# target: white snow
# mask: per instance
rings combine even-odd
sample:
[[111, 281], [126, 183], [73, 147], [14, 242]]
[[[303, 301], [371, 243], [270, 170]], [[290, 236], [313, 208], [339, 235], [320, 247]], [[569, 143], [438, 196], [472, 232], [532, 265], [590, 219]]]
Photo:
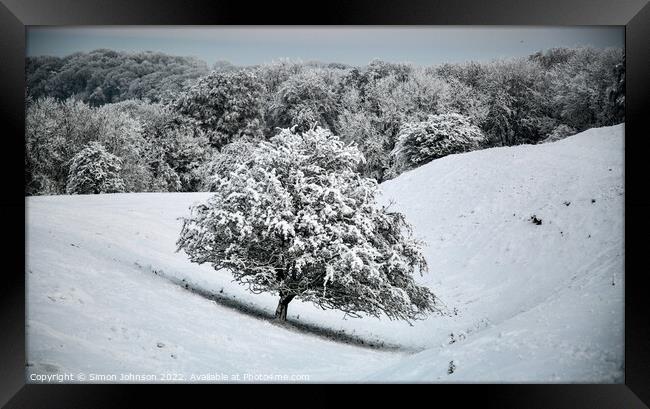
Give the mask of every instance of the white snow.
[[[278, 301], [270, 294], [253, 295], [232, 281], [229, 273], [190, 263], [184, 253], [174, 253], [182, 216], [189, 215], [188, 206], [211, 196], [205, 193], [157, 193], [31, 197], [26, 199], [27, 329], [28, 375], [53, 373], [154, 374], [181, 374], [176, 380], [192, 381], [191, 374], [307, 375], [310, 381], [510, 382], [623, 382], [624, 196], [623, 183], [624, 129], [622, 125], [589, 130], [554, 143], [490, 149], [441, 158], [382, 184], [382, 203], [392, 202], [415, 227], [415, 234], [428, 243], [425, 253], [431, 271], [418, 279], [440, 297], [452, 314], [447, 317], [432, 316], [413, 325], [376, 318], [345, 319], [341, 312], [320, 310], [310, 304], [293, 301], [289, 306], [289, 319], [362, 337], [366, 343], [397, 345], [397, 350], [370, 349], [279, 326], [221, 305], [172, 283], [167, 277], [272, 314]], [[543, 221], [540, 226], [531, 222], [532, 215]], [[451, 360], [455, 369], [448, 375]]]

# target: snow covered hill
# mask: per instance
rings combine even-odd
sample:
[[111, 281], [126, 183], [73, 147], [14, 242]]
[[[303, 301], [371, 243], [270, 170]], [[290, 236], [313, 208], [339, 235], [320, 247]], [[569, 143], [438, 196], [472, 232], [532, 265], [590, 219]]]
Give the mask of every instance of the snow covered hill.
[[[376, 318], [345, 319], [339, 311], [321, 311], [310, 304], [293, 301], [288, 309], [293, 328], [278, 327], [267, 320], [278, 302], [274, 295], [252, 295], [232, 282], [229, 273], [190, 263], [184, 253], [175, 253], [181, 218], [191, 204], [206, 199], [210, 194], [154, 193], [83, 196], [28, 197], [26, 226], [28, 373], [151, 374], [177, 374], [175, 380], [193, 381], [190, 375], [213, 374], [198, 381], [215, 381], [214, 374], [243, 376], [239, 381], [272, 380], [268, 375], [287, 375], [310, 381], [539, 382], [623, 382], [623, 264], [624, 256], [623, 125], [589, 130], [554, 143], [491, 149], [441, 158], [383, 184], [381, 203], [392, 203], [414, 224], [416, 235], [428, 242], [425, 252], [431, 271], [417, 279], [431, 288], [449, 308], [450, 316], [434, 316], [413, 325]], [[364, 344], [342, 341], [345, 336], [363, 340]]]

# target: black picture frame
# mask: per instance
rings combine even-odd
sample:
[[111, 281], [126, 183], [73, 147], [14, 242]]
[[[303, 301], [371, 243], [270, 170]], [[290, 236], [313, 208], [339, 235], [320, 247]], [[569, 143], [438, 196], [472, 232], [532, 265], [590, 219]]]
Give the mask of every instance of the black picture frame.
[[[45, 385], [25, 384], [25, 204], [21, 156], [24, 152], [24, 104], [25, 26], [38, 25], [390, 25], [625, 25], [626, 38], [625, 213], [625, 384], [617, 385], [530, 385], [424, 385], [423, 395], [435, 400], [452, 397], [456, 405], [478, 398], [482, 407], [551, 408], [647, 408], [650, 401], [650, 323], [643, 279], [647, 271], [643, 263], [647, 250], [645, 233], [649, 231], [650, 196], [644, 187], [648, 185], [648, 168], [644, 157], [648, 151], [648, 127], [645, 122], [650, 118], [650, 82], [648, 78], [650, 63], [650, 7], [645, 0], [608, 1], [604, 0], [503, 0], [484, 2], [473, 0], [417, 1], [329, 1], [313, 9], [305, 3], [293, 5], [270, 2], [254, 5], [244, 1], [198, 0], [193, 1], [165, 0], [0, 0], [0, 71], [1, 75], [0, 102], [5, 151], [0, 164], [4, 187], [0, 205], [5, 242], [1, 247], [3, 265], [0, 289], [0, 403], [10, 408], [85, 407], [113, 407], [132, 403], [133, 398], [153, 393], [150, 386], [137, 387], [126, 385]], [[158, 399], [186, 399], [188, 392], [162, 386], [155, 390]], [[281, 396], [276, 391], [265, 395], [280, 404]]]

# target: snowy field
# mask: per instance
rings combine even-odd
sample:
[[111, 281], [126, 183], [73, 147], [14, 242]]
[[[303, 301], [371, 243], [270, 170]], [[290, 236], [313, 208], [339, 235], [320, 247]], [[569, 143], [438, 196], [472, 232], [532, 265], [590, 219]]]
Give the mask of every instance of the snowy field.
[[[399, 382], [623, 382], [624, 320], [624, 254], [623, 125], [589, 130], [555, 143], [491, 149], [441, 158], [382, 184], [382, 203], [392, 202], [415, 227], [415, 234], [427, 242], [425, 253], [431, 271], [417, 280], [430, 287], [448, 308], [449, 316], [434, 316], [412, 324], [375, 318], [345, 319], [342, 312], [321, 310], [295, 300], [289, 306], [289, 327], [278, 326], [269, 320], [277, 304], [276, 295], [251, 295], [232, 281], [228, 273], [190, 263], [184, 253], [175, 252], [181, 217], [188, 215], [188, 206], [210, 196], [205, 193], [157, 193], [30, 197], [26, 199], [27, 328], [28, 382], [31, 374], [84, 374], [86, 382], [119, 381], [120, 374], [156, 375], [156, 381], [219, 381], [238, 373], [241, 381], [270, 380], [269, 376], [290, 376], [289, 380]], [[100, 379], [88, 379], [93, 374], [110, 375]]]

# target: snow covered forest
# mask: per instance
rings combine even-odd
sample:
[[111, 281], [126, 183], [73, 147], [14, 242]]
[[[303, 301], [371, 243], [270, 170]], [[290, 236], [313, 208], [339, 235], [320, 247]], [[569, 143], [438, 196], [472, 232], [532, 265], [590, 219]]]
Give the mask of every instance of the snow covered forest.
[[[328, 129], [345, 143], [355, 143], [366, 159], [357, 166], [362, 175], [383, 182], [426, 162], [450, 154], [492, 147], [531, 144], [557, 140], [587, 129], [624, 122], [624, 56], [621, 49], [561, 48], [541, 51], [528, 57], [480, 63], [473, 62], [425, 67], [374, 60], [360, 68], [337, 63], [299, 62], [284, 60], [258, 66], [238, 67], [223, 61], [210, 68], [199, 60], [152, 53], [130, 54], [107, 50], [73, 54], [67, 57], [31, 57], [27, 59], [27, 104], [25, 170], [25, 195], [107, 192], [182, 192], [209, 191], [215, 174], [242, 153], [286, 128], [300, 132], [318, 126]], [[110, 181], [97, 181], [98, 189], [74, 180], [83, 177], [84, 168], [72, 164], [90, 160]]]
[[25, 158], [28, 381], [47, 382], [64, 372], [85, 375], [72, 382], [358, 381], [461, 382], [623, 382], [623, 257], [625, 54], [618, 48], [551, 48], [524, 57], [428, 66], [373, 60], [363, 66], [281, 59], [256, 66], [236, 66], [224, 60], [210, 66], [199, 59], [151, 52], [128, 53], [103, 49], [61, 57], [27, 57]]

